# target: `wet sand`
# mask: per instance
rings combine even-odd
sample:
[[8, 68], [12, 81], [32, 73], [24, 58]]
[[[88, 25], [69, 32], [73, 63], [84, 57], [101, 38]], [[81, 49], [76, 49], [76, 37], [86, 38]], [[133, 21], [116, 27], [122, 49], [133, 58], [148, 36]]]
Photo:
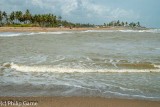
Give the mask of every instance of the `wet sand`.
[[[13, 107], [16, 107], [21, 106], [17, 104], [19, 103], [17, 102], [23, 102], [23, 106], [20, 107], [160, 107], [160, 101], [148, 101], [144, 100], [124, 99], [111, 99], [107, 98], [89, 97], [0, 97], [0, 106], [4, 107], [12, 107], [14, 106], [8, 105], [4, 105], [6, 100], [7, 101], [11, 103], [9, 104], [15, 104], [15, 106]], [[28, 106], [25, 105], [29, 104], [28, 105]]]
[[92, 30], [123, 30], [128, 28], [120, 27], [115, 27], [101, 28], [71, 28], [73, 29], [67, 28], [54, 28], [40, 27], [0, 27], [0, 32], [47, 32], [62, 31], [77, 31]]

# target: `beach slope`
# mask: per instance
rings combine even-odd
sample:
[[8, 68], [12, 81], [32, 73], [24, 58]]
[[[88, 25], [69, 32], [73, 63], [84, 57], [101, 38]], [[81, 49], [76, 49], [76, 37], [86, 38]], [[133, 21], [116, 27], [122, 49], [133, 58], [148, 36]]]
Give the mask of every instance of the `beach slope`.
[[[36, 102], [35, 105], [29, 105], [26, 107], [35, 107], [33, 106], [40, 107], [159, 107], [160, 105], [160, 101], [148, 101], [144, 100], [124, 99], [109, 99], [105, 98], [91, 97], [0, 97], [1, 104], [0, 106], [4, 106], [6, 105], [2, 105], [2, 100], [3, 102], [6, 101], [21, 102], [25, 102], [25, 104], [27, 104], [27, 102]], [[8, 107], [12, 107], [14, 106], [8, 105], [6, 106]], [[16, 106], [18, 107], [18, 105]]]

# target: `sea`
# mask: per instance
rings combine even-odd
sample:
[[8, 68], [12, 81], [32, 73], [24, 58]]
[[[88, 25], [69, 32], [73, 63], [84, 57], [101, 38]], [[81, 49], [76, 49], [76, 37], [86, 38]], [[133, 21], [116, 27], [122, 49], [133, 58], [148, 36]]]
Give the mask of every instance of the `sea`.
[[11, 96], [15, 97], [50, 96], [55, 96], [70, 97], [70, 96], [115, 98], [130, 99], [156, 100], [160, 101], [160, 29], [151, 29], [147, 30], [97, 30], [75, 31], [40, 32], [1, 32], [0, 35], [0, 97]]

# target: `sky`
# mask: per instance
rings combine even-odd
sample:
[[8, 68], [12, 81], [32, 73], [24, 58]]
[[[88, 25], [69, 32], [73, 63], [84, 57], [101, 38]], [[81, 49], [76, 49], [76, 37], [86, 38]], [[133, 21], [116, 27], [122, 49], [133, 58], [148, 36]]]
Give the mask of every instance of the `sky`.
[[140, 22], [142, 26], [150, 27], [155, 28], [160, 28], [160, 0], [0, 0], [0, 10], [9, 13], [12, 11], [15, 11], [20, 10], [24, 12], [28, 8], [32, 14], [48, 13], [52, 13], [58, 16], [62, 16], [62, 19], [65, 20], [77, 23], [83, 23], [100, 24], [107, 23], [111, 21], [115, 21], [117, 20], [131, 22]]

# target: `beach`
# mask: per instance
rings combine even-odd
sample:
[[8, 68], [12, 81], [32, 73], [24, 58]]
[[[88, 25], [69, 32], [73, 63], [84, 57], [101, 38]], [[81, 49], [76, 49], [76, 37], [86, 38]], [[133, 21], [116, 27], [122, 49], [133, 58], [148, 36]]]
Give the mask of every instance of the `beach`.
[[99, 28], [95, 28], [97, 27], [93, 28], [92, 27], [90, 28], [73, 28], [69, 29], [71, 28], [59, 27], [54, 27], [56, 28], [52, 27], [54, 28], [44, 27], [0, 27], [0, 32], [46, 32], [61, 31], [78, 31], [93, 30], [123, 30], [128, 28], [122, 27], [113, 27]]
[[0, 107], [160, 107], [160, 19], [160, 5], [159, 7], [160, 1], [144, 0], [0, 0], [0, 7]]
[[75, 28], [71, 29], [67, 28], [35, 28], [1, 27], [0, 31], [0, 97], [1, 105], [6, 101], [18, 101], [22, 102], [25, 101], [38, 102], [38, 107], [116, 107], [159, 107], [160, 103], [160, 79], [159, 77], [160, 73], [160, 47], [160, 36], [159, 29], [143, 30], [138, 30], [119, 28]]
[[[14, 104], [17, 106], [14, 106], [15, 107], [19, 107], [21, 103], [17, 103], [20, 102], [24, 102], [23, 106], [20, 107], [26, 107], [27, 104], [29, 105], [27, 107], [158, 107], [160, 106], [160, 102], [158, 101], [152, 101], [138, 100], [116, 99], [112, 99], [114, 98], [108, 99], [104, 98], [92, 97], [0, 97], [0, 101], [7, 101], [10, 103], [8, 104], [6, 103], [6, 107], [13, 107], [13, 103]], [[0, 106], [4, 107], [5, 105], [3, 102], [4, 105], [3, 106], [1, 102], [1, 104]]]

